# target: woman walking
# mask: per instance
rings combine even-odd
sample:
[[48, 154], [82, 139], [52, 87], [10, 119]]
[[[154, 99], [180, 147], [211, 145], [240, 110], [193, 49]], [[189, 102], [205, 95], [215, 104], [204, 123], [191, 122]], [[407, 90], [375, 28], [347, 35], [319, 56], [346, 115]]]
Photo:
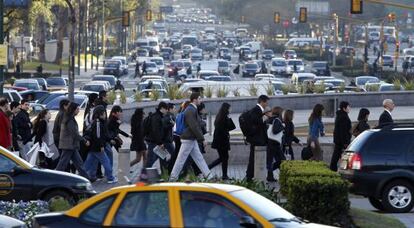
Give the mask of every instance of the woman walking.
[[133, 161], [129, 162], [131, 167], [139, 163], [142, 159], [143, 163], [141, 164], [146, 164], [147, 156], [147, 147], [144, 141], [144, 133], [143, 124], [144, 114], [145, 114], [142, 108], [137, 108], [131, 118], [131, 132], [132, 138], [130, 148], [131, 151], [135, 151], [136, 153], [136, 157]]
[[282, 119], [283, 108], [279, 107], [273, 107], [271, 112], [271, 116], [266, 123], [269, 124], [267, 132], [268, 140], [266, 158], [266, 167], [268, 172], [267, 177], [267, 181], [272, 182], [276, 181], [273, 174], [273, 171], [280, 168], [280, 166], [283, 160], [286, 160], [282, 151], [282, 140], [284, 131], [284, 127]]
[[89, 141], [85, 140], [79, 133], [79, 128], [77, 123], [75, 117], [79, 112], [79, 105], [72, 102], [69, 106], [66, 112], [63, 117], [60, 129], [59, 149], [61, 149], [62, 153], [58, 164], [55, 170], [64, 171], [71, 160], [81, 176], [89, 178], [88, 174], [83, 167], [83, 162], [81, 157], [79, 153], [80, 145], [81, 141], [85, 141], [85, 145], [89, 147]]
[[283, 147], [285, 152], [285, 156], [289, 154], [290, 156], [290, 160], [294, 160], [294, 155], [292, 147], [292, 143], [294, 142], [299, 145], [301, 146], [300, 140], [296, 137], [294, 131], [295, 127], [293, 123], [294, 114], [294, 110], [287, 109], [286, 111], [285, 109], [283, 121], [285, 125], [285, 130], [283, 140]]
[[360, 109], [358, 117], [358, 122], [353, 129], [352, 134], [356, 137], [364, 131], [370, 129], [370, 127], [368, 123], [369, 114], [370, 114], [369, 110], [365, 108], [361, 108], [363, 109]]
[[[40, 112], [36, 118], [33, 123], [33, 134], [35, 138], [34, 140], [34, 144], [39, 143], [40, 148], [48, 148], [48, 150], [50, 145], [49, 138], [49, 131], [48, 124], [51, 117], [51, 115], [48, 109], [45, 109]], [[56, 165], [57, 164], [53, 164], [53, 160], [51, 159], [46, 157], [44, 153], [39, 153], [39, 166], [43, 168], [45, 168], [54, 169]], [[45, 152], [47, 151], [42, 151]]]
[[219, 158], [217, 159], [209, 165], [209, 170], [221, 163], [222, 165], [222, 179], [225, 180], [229, 179], [227, 171], [228, 169], [228, 165], [230, 145], [230, 137], [229, 132], [236, 128], [234, 123], [230, 117], [229, 117], [231, 105], [227, 103], [223, 103], [216, 117], [214, 124], [215, 127], [213, 137], [212, 148], [217, 150]]
[[312, 160], [316, 160], [321, 161], [322, 159], [322, 152], [319, 141], [319, 137], [325, 135], [324, 129], [324, 125], [322, 122], [322, 115], [324, 110], [324, 106], [321, 104], [316, 104], [314, 107], [312, 112], [308, 120], [309, 126], [309, 134], [307, 142], [307, 145], [310, 145], [313, 155], [311, 159]]

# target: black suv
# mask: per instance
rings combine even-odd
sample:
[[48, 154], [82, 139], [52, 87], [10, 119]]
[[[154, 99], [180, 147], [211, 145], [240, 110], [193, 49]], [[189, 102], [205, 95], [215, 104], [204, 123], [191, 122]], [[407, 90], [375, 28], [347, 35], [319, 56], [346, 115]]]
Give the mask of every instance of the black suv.
[[355, 194], [367, 197], [372, 205], [377, 209], [386, 211], [399, 213], [412, 211], [414, 204], [414, 123], [408, 124], [393, 124], [380, 129], [367, 130], [357, 137], [349, 146], [341, 158], [339, 172], [341, 176], [352, 183], [350, 191]]

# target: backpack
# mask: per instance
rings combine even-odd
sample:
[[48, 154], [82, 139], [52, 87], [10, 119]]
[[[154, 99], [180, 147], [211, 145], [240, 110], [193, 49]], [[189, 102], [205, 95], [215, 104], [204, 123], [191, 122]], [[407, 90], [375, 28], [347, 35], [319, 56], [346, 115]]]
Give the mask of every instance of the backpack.
[[185, 126], [185, 118], [184, 120], [185, 114], [183, 110], [182, 112], [177, 115], [175, 124], [176, 124], [175, 134], [179, 136], [181, 136], [181, 135], [184, 131], [186, 127]]
[[248, 137], [253, 135], [254, 134], [254, 130], [252, 125], [251, 122], [251, 111], [249, 110], [245, 110], [239, 117], [239, 124], [242, 132], [245, 137]]
[[151, 112], [150, 112], [147, 117], [144, 118], [143, 123], [143, 129], [144, 137], [148, 137], [150, 135], [151, 131], [151, 121], [153, 113]]

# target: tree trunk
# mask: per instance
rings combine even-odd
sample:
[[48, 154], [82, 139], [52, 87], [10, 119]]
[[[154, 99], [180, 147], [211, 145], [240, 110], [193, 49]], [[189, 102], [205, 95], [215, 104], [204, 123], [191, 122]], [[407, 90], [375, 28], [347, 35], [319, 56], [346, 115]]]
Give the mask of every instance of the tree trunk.
[[39, 47], [39, 52], [38, 57], [40, 62], [44, 62], [46, 61], [45, 52], [46, 34], [47, 30], [46, 28], [46, 24], [44, 20], [44, 18], [39, 18], [38, 21], [38, 25], [39, 31], [38, 35], [39, 39], [38, 41]]
[[67, 35], [68, 19], [69, 19], [68, 14], [67, 8], [61, 7], [59, 7], [58, 13], [58, 17], [57, 24], [58, 22], [57, 31], [57, 47], [56, 54], [54, 62], [56, 64], [61, 64], [62, 60], [63, 50], [63, 40], [66, 35]]

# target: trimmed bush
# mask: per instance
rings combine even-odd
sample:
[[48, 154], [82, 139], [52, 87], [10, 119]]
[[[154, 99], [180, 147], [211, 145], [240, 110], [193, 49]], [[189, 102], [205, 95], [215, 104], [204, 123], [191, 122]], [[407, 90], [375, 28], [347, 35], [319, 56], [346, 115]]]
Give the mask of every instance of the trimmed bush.
[[356, 77], [364, 75], [367, 75], [364, 72], [364, 70], [359, 68], [353, 68], [349, 69], [349, 66], [348, 68], [343, 70], [343, 76], [352, 77]]
[[343, 226], [349, 223], [348, 215], [350, 204], [348, 200], [348, 182], [342, 179], [339, 174], [328, 169], [325, 163], [312, 161], [287, 161], [282, 164], [280, 171], [280, 180], [281, 192], [287, 199], [286, 209], [296, 215], [312, 222]]

